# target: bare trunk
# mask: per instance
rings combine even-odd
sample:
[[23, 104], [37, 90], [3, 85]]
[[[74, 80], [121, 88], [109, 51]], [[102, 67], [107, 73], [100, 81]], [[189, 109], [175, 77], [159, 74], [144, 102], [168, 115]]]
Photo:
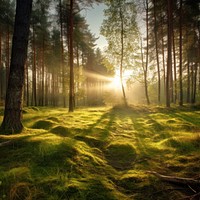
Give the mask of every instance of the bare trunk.
[[10, 72], [7, 91], [6, 96], [5, 109], [3, 121], [1, 127], [2, 129], [11, 133], [20, 131], [24, 128], [21, 121], [22, 119], [22, 105], [23, 107], [22, 100], [23, 91], [24, 77], [24, 66], [26, 61], [27, 53], [28, 41], [29, 31], [30, 19], [32, 4], [32, 0], [17, 0], [17, 1], [14, 30], [12, 46], [12, 51], [10, 68]]
[[190, 86], [191, 88], [190, 79], [190, 64], [188, 59], [187, 68], [187, 103], [190, 103]]
[[127, 102], [125, 90], [123, 82], [123, 68], [124, 52], [124, 22], [123, 15], [121, 7], [121, 4], [120, 7], [120, 12], [121, 28], [121, 53], [120, 68], [120, 79], [122, 91], [123, 95], [124, 105], [127, 106]]
[[155, 27], [154, 32], [155, 38], [156, 54], [157, 67], [158, 81], [158, 102], [160, 105], [161, 93], [161, 87], [160, 72], [159, 58], [158, 47], [158, 42], [157, 29], [157, 25], [156, 10], [156, 3], [155, 3], [156, 1], [155, 0], [153, 1], [154, 5], [154, 25]]
[[179, 63], [179, 76], [180, 92], [179, 97], [180, 95], [179, 104], [181, 107], [183, 104], [183, 93], [182, 78], [182, 0], [180, 0], [180, 13], [179, 28], [180, 37], [179, 41], [180, 39], [179, 47], [180, 53], [179, 51], [180, 56]]
[[33, 25], [33, 37], [32, 41], [33, 39], [32, 44], [33, 58], [32, 73], [32, 104], [33, 106], [37, 106], [37, 94], [36, 87], [37, 89], [36, 84], [36, 52], [35, 37], [35, 29]]
[[166, 107], [170, 107], [171, 90], [170, 86], [170, 82], [172, 70], [172, 23], [171, 25], [172, 21], [172, 0], [168, 0], [167, 3], [168, 4], [167, 9], [167, 14], [168, 18], [167, 23], [168, 27], [167, 34], [168, 42], [168, 46], [167, 50], [168, 48], [167, 63], [167, 69], [166, 86]]
[[10, 32], [9, 25], [7, 25], [6, 41], [6, 89], [8, 85], [9, 74], [10, 70], [10, 65], [9, 67], [10, 63]]
[[70, 0], [70, 9], [69, 26], [70, 26], [69, 29], [69, 53], [70, 69], [70, 75], [69, 92], [69, 112], [73, 112], [74, 110], [75, 103], [74, 88], [74, 65], [73, 61], [74, 63], [73, 48], [73, 34], [74, 18], [73, 20], [74, 16], [73, 11], [74, 5], [73, 7], [74, 3], [74, 0]]
[[3, 98], [3, 83], [2, 78], [3, 80], [2, 73], [2, 37], [1, 28], [0, 31], [0, 103]]
[[141, 38], [141, 53], [142, 67], [144, 74], [144, 81], [145, 91], [145, 95], [147, 103], [148, 106], [150, 103], [148, 92], [148, 88], [147, 75], [147, 68], [145, 66], [143, 53], [142, 48], [143, 50], [142, 40]]

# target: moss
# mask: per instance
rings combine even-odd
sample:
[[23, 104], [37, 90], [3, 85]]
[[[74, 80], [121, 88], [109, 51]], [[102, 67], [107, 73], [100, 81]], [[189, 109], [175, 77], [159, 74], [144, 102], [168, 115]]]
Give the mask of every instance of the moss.
[[47, 120], [40, 120], [36, 122], [35, 122], [33, 126], [32, 127], [32, 128], [37, 129], [43, 129], [48, 130], [55, 124], [51, 121]]
[[[99, 107], [77, 109], [74, 113], [69, 113], [63, 108], [54, 109], [44, 108], [34, 109], [30, 107], [24, 108], [27, 112], [24, 116], [24, 125], [33, 128], [25, 129], [21, 134], [5, 135], [0, 135], [0, 142], [11, 141], [11, 145], [0, 147], [0, 199], [11, 199], [10, 193], [13, 199], [17, 198], [26, 199], [46, 199], [50, 200], [61, 199], [94, 200], [103, 199], [119, 199], [128, 200], [133, 199], [138, 200], [155, 199], [159, 200], [168, 199], [178, 199], [183, 197], [183, 190], [176, 191], [171, 189], [173, 187], [151, 175], [145, 172], [150, 170], [174, 176], [189, 177], [197, 177], [200, 171], [200, 160], [199, 156], [200, 148], [199, 130], [200, 126], [199, 119], [199, 111], [194, 110], [174, 108], [167, 110], [163, 107], [158, 108], [141, 106], [134, 106], [127, 109], [122, 106], [118, 106], [113, 109], [107, 108], [97, 108]], [[24, 195], [21, 193], [24, 189]]]
[[123, 170], [132, 168], [133, 164], [134, 160], [135, 161], [137, 154], [135, 148], [132, 144], [125, 142], [127, 143], [121, 142], [123, 143], [117, 142], [113, 142], [107, 146], [105, 154], [109, 164], [111, 164], [114, 168]]
[[49, 131], [51, 131], [53, 133], [63, 137], [66, 137], [71, 135], [71, 129], [68, 128], [63, 126], [57, 126], [53, 128]]

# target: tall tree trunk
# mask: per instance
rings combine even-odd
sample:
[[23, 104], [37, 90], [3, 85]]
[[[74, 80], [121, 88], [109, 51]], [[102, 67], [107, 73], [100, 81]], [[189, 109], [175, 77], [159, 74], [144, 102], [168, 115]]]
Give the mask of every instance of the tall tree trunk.
[[44, 39], [45, 41], [44, 33], [43, 35], [42, 47], [41, 51], [42, 49], [41, 56], [42, 71], [42, 75], [41, 75], [42, 77], [41, 82], [42, 80], [42, 84], [41, 97], [41, 105], [44, 106], [45, 100], [44, 102], [45, 94], [45, 63], [44, 58], [45, 44]]
[[36, 84], [36, 51], [35, 36], [35, 29], [33, 25], [33, 33], [32, 44], [33, 58], [32, 73], [32, 104], [33, 106], [37, 106], [37, 94], [36, 87], [37, 89]]
[[176, 51], [175, 42], [174, 27], [171, 29], [173, 29], [172, 32], [172, 36], [173, 40], [172, 38], [173, 44], [173, 59], [174, 63], [173, 61], [174, 67], [174, 85], [173, 83], [174, 89], [174, 103], [176, 103], [177, 99], [177, 81], [176, 66]]
[[170, 107], [171, 90], [170, 86], [170, 82], [172, 70], [172, 23], [172, 0], [167, 0], [167, 28], [168, 26], [167, 35], [168, 40], [167, 55], [167, 69], [166, 86], [166, 107]]
[[74, 20], [74, 16], [73, 12], [74, 6], [74, 0], [70, 0], [70, 6], [69, 23], [69, 54], [70, 70], [70, 75], [69, 92], [69, 112], [73, 112], [74, 110], [75, 103], [74, 86], [74, 63], [73, 46], [73, 36], [74, 30], [73, 32]]
[[190, 90], [191, 86], [190, 81], [191, 80], [190, 77], [190, 67], [189, 58], [188, 60], [187, 63], [188, 61], [187, 66], [187, 103], [190, 103]]
[[145, 93], [147, 101], [148, 106], [150, 103], [148, 95], [147, 82], [147, 76], [148, 64], [149, 60], [148, 62], [149, 56], [149, 4], [148, 0], [146, 0], [146, 63], [144, 72], [145, 86]]
[[3, 83], [2, 78], [3, 80], [2, 73], [2, 36], [1, 27], [0, 29], [0, 102], [1, 102], [3, 95]]
[[9, 74], [10, 70], [9, 64], [10, 66], [10, 30], [9, 25], [7, 25], [6, 40], [6, 89], [8, 85]]
[[4, 116], [3, 121], [1, 127], [2, 129], [11, 133], [22, 131], [23, 127], [21, 119], [22, 119], [22, 105], [23, 107], [22, 100], [23, 93], [24, 75], [24, 67], [26, 60], [27, 54], [28, 40], [29, 32], [30, 20], [32, 5], [32, 0], [17, 0], [16, 12], [15, 19], [13, 39], [12, 46], [12, 51], [10, 69], [10, 73], [8, 82], [8, 86], [6, 94], [6, 98]]
[[180, 39], [179, 48], [179, 57], [180, 55], [179, 62], [179, 83], [180, 87], [179, 85], [180, 89], [179, 87], [180, 92], [179, 97], [180, 95], [179, 104], [181, 107], [183, 104], [183, 93], [182, 78], [182, 0], [180, 0], [180, 13], [179, 17], [180, 15], [179, 24], [179, 32], [180, 36], [179, 41]]
[[196, 102], [196, 98], [197, 84], [197, 74], [198, 66], [197, 68], [198, 64], [196, 62], [194, 65], [194, 73], [193, 82], [194, 80], [193, 84], [194, 85], [193, 88], [192, 105], [193, 104], [197, 103]]
[[165, 62], [165, 50], [164, 41], [164, 37], [163, 22], [163, 16], [161, 16], [162, 20], [161, 21], [161, 28], [162, 42], [162, 58], [163, 72], [163, 81], [164, 91], [164, 95], [166, 95], [166, 77]]
[[123, 95], [124, 105], [127, 106], [127, 102], [125, 90], [123, 82], [123, 68], [124, 52], [124, 20], [122, 10], [121, 5], [119, 5], [120, 7], [120, 14], [121, 30], [121, 53], [120, 68], [120, 79], [122, 91]]
[[60, 18], [60, 35], [61, 41], [60, 39], [61, 49], [61, 61], [62, 77], [62, 88], [63, 102], [63, 106], [66, 107], [66, 89], [65, 78], [66, 80], [65, 76], [65, 73], [66, 69], [65, 71], [64, 60], [64, 47], [63, 32], [63, 15], [62, 6], [62, 2], [63, 1], [59, 0], [59, 4]]
[[144, 81], [145, 91], [145, 95], [147, 103], [148, 106], [150, 103], [148, 92], [148, 88], [147, 75], [147, 69], [145, 64], [144, 61], [143, 51], [142, 50], [143, 50], [142, 39], [141, 37], [141, 52], [142, 67], [144, 74]]
[[158, 46], [158, 42], [157, 27], [158, 29], [157, 24], [156, 9], [156, 2], [157, 1], [153, 0], [154, 8], [154, 31], [155, 39], [156, 55], [157, 66], [158, 80], [158, 102], [160, 105], [161, 95], [161, 85], [160, 70], [159, 57]]
[[29, 106], [29, 74], [28, 69], [28, 65], [26, 62], [26, 89], [25, 87], [26, 93], [26, 105]]

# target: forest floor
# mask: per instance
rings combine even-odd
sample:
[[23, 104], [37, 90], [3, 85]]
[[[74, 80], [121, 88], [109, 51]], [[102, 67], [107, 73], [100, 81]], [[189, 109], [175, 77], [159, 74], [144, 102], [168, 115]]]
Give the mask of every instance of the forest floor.
[[[181, 185], [171, 184], [160, 179], [153, 174], [152, 171], [160, 174], [179, 177], [200, 179], [200, 109], [196, 107], [191, 108], [187, 107], [167, 109], [163, 107], [155, 107], [135, 106], [127, 108], [117, 106], [113, 108], [109, 107], [79, 108], [73, 113], [68, 113], [67, 109], [61, 108], [46, 108], [30, 107], [24, 108], [24, 116], [23, 123], [26, 128], [22, 133], [10, 135], [0, 135], [0, 200], [103, 200], [165, 200], [190, 199], [199, 199], [196, 194], [200, 192], [200, 187], [196, 187], [186, 184]], [[3, 107], [0, 110], [0, 121], [2, 121], [3, 115]]]

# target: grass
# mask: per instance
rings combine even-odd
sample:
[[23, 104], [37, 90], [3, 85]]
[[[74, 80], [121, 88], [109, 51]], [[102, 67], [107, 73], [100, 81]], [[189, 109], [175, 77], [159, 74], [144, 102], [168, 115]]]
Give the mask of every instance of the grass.
[[[24, 109], [24, 117], [23, 122], [26, 128], [21, 134], [9, 135], [0, 135], [0, 143], [11, 140], [11, 144], [0, 148], [0, 200], [38, 200], [42, 199], [55, 200], [125, 200], [161, 200], [180, 199], [187, 195], [193, 194], [189, 188], [180, 188], [161, 181], [157, 178], [147, 172], [152, 170], [167, 175], [171, 175], [185, 177], [199, 177], [200, 169], [200, 111], [196, 108], [183, 108], [165, 109], [161, 107], [154, 107], [136, 106], [128, 108], [117, 106], [113, 108], [109, 107], [85, 108], [78, 109], [73, 113], [68, 113], [66, 109], [58, 108], [60, 109], [29, 107]], [[0, 120], [2, 120], [3, 115], [0, 115]]]

